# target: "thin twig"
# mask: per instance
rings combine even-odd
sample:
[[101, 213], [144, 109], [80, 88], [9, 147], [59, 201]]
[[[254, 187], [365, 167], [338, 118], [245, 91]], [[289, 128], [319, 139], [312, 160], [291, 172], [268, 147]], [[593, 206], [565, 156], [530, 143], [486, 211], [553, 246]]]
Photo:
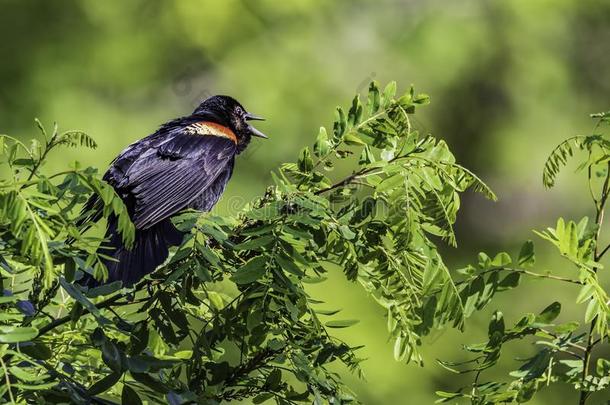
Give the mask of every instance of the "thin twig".
[[[550, 279], [574, 284], [583, 285], [583, 282], [577, 280], [554, 275], [550, 274], [544, 274], [538, 273], [523, 269], [504, 267], [497, 267], [490, 269], [486, 270], [477, 274], [477, 276], [484, 275], [492, 272], [499, 271], [510, 271], [514, 272], [528, 275], [533, 277]], [[463, 280], [456, 283], [456, 285], [464, 284], [470, 280]]]
[[[117, 303], [118, 300], [136, 292], [141, 290], [147, 283], [142, 283], [136, 287], [136, 289], [125, 294], [118, 294], [108, 298], [95, 305], [98, 309], [102, 309], [110, 307], [114, 305], [118, 306], [127, 305], [131, 305], [137, 302], [133, 301], [128, 301], [121, 303]], [[61, 318], [58, 318], [46, 325], [40, 328], [37, 338], [60, 326], [68, 322], [72, 319], [71, 315], [68, 315]], [[90, 311], [85, 308], [83, 308], [82, 316], [90, 313]]]
[[610, 244], [608, 244], [597, 256], [596, 254], [595, 260], [598, 261], [606, 254], [609, 249], [610, 251]]
[[27, 182], [29, 182], [34, 176], [46, 158], [47, 154], [57, 145], [54, 143], [56, 135], [55, 137], [55, 134], [48, 143], [45, 143], [45, 148], [39, 159], [36, 162], [32, 168], [30, 173], [26, 181]]
[[[319, 195], [324, 193], [349, 184], [360, 177], [370, 173], [380, 168], [378, 167], [371, 167], [373, 168], [364, 169], [357, 172], [353, 173], [347, 177], [340, 181], [328, 187], [315, 191], [314, 195]], [[414, 150], [404, 155], [400, 155], [388, 160], [388, 164], [402, 159], [409, 158], [412, 153], [418, 149], [416, 147]]]
[[[569, 342], [569, 341], [565, 343], [570, 346], [580, 350], [584, 352], [586, 349], [585, 347], [572, 342]], [[539, 328], [541, 331], [551, 336], [556, 339], [558, 339], [560, 338], [557, 334], [543, 328]]]

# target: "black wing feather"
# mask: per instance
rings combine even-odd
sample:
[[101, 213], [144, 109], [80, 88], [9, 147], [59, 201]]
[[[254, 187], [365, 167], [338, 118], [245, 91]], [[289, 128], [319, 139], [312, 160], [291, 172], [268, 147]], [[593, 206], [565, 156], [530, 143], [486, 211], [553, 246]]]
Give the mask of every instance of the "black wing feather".
[[142, 154], [131, 166], [126, 174], [125, 181], [120, 188], [127, 188], [135, 198], [135, 207], [132, 218], [137, 229], [146, 229], [185, 208], [215, 181], [218, 176], [233, 166], [233, 160], [236, 153], [236, 144], [227, 138], [215, 136], [201, 136], [186, 134], [179, 134]]

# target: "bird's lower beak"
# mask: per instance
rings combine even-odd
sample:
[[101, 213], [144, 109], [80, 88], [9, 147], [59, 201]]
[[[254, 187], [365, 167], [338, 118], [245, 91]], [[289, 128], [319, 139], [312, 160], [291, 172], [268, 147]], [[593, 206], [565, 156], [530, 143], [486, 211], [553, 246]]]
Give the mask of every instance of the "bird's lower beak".
[[248, 125], [248, 129], [252, 136], [268, 139], [268, 136], [267, 136], [263, 133], [257, 129], [252, 126], [253, 125]]

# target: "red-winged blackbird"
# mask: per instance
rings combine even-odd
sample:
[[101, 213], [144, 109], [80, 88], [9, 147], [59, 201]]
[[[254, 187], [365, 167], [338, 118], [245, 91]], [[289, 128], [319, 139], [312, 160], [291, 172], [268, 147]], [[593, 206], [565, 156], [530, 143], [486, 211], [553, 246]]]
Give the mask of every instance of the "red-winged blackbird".
[[[109, 217], [106, 235], [108, 242], [100, 251], [114, 258], [105, 262], [108, 269], [108, 282], [121, 280], [125, 286], [131, 286], [153, 270], [168, 258], [168, 247], [180, 244], [184, 235], [170, 222], [170, 217], [186, 207], [208, 212], [217, 203], [233, 171], [235, 157], [249, 145], [252, 136], [267, 138], [264, 134], [249, 124], [248, 120], [263, 120], [249, 113], [233, 98], [226, 96], [213, 96], [202, 102], [191, 115], [170, 121], [162, 125], [155, 133], [130, 145], [113, 160], [103, 179], [114, 188], [125, 204], [136, 229], [135, 241], [130, 250], [126, 248], [117, 229], [117, 217]], [[103, 202], [96, 196], [92, 196], [85, 205], [84, 212], [90, 213], [80, 222], [87, 225], [102, 218]], [[90, 287], [100, 284], [90, 275], [86, 273], [81, 283]]]

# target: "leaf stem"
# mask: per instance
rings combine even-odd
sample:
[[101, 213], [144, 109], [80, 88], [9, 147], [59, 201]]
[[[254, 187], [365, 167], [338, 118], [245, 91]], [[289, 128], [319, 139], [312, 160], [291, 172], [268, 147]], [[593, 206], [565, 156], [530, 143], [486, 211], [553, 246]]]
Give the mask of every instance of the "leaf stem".
[[4, 361], [0, 355], [0, 364], [2, 367], [5, 377], [5, 379], [9, 396], [11, 403], [14, 404], [16, 403], [12, 392], [11, 384], [7, 367]]
[[[494, 267], [496, 268], [489, 269], [477, 274], [478, 276], [490, 273], [496, 271], [509, 271], [528, 275], [533, 277], [550, 279], [574, 284], [583, 285], [584, 283], [578, 280], [563, 277], [550, 274], [544, 274], [538, 273], [523, 269], [506, 267]], [[464, 280], [457, 283], [457, 285], [465, 283], [470, 280]]]

